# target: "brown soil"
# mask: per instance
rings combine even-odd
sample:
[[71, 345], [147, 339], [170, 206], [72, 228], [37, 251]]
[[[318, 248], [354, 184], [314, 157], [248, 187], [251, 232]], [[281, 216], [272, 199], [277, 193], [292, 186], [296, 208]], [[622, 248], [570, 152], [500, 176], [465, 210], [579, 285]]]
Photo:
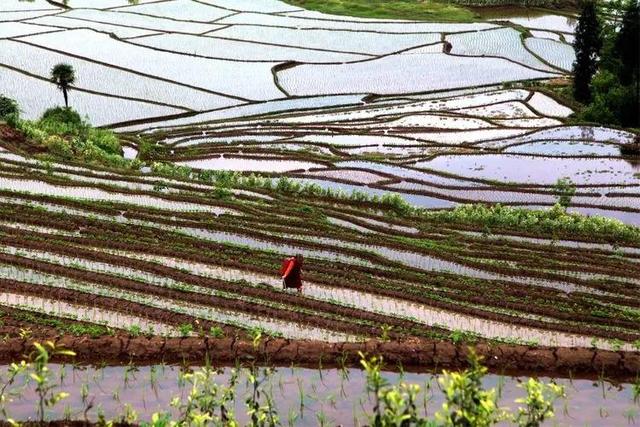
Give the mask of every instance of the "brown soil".
[[[20, 131], [9, 126], [0, 123], [0, 146], [11, 152], [21, 154], [26, 154], [32, 156], [47, 153], [47, 148], [43, 145], [31, 139], [27, 138], [25, 134]], [[12, 161], [4, 160], [5, 163], [9, 163]]]
[[0, 139], [7, 142], [24, 142], [26, 139], [22, 133], [9, 126], [5, 124], [0, 124]]
[[[614, 337], [628, 341], [634, 341], [638, 337], [634, 334], [606, 331], [586, 325], [548, 324], [528, 319], [488, 312], [470, 307], [463, 307], [443, 301], [432, 300], [415, 293], [409, 296], [399, 291], [385, 290], [366, 284], [343, 281], [340, 286], [370, 292], [389, 297], [400, 298], [423, 303], [439, 308], [458, 311], [478, 317], [521, 324], [522, 325], [581, 334]], [[131, 267], [206, 287], [232, 292], [237, 292], [263, 299], [272, 300], [275, 296], [271, 289], [240, 288], [236, 285], [192, 275], [159, 265], [133, 259], [119, 257], [86, 249], [84, 257], [93, 260]], [[51, 266], [43, 263], [35, 263], [42, 269], [49, 271], [54, 268], [56, 274], [74, 278], [85, 279], [99, 283], [137, 290], [142, 290], [203, 304], [211, 304], [212, 298], [157, 289], [122, 279], [116, 279], [98, 274]], [[294, 295], [277, 295], [278, 302], [293, 306], [323, 311], [351, 318], [355, 314], [352, 309], [305, 299]], [[313, 317], [304, 316], [299, 313], [286, 313], [282, 310], [271, 310], [261, 307], [270, 316], [297, 321], [305, 321], [311, 324], [337, 330], [346, 331], [347, 325]], [[44, 242], [32, 242], [8, 237], [0, 239], [3, 243], [42, 250], [47, 250], [72, 256], [76, 249], [69, 247], [62, 247]], [[566, 320], [577, 320], [565, 313], [559, 313], [551, 307], [533, 307], [531, 303], [523, 304], [502, 302], [504, 308], [524, 310], [547, 316], [551, 316]], [[376, 314], [359, 312], [357, 317], [383, 324], [409, 328], [417, 325]], [[146, 252], [169, 256], [172, 254], [157, 250], [149, 244], [142, 247], [128, 243], [120, 245], [109, 241], [109, 246], [130, 250], [142, 250]], [[230, 309], [255, 313], [258, 307], [253, 304], [217, 300], [219, 304], [231, 304]], [[628, 322], [596, 318], [582, 315], [579, 320], [629, 327]], [[348, 325], [351, 332], [377, 336], [380, 330], [368, 330]], [[491, 300], [479, 295], [475, 297], [467, 296], [468, 300], [480, 304], [492, 304]], [[0, 254], [6, 262], [23, 264], [28, 261]], [[66, 238], [63, 240], [76, 240], [79, 238]], [[96, 240], [92, 245], [101, 246]], [[524, 292], [521, 297], [528, 296]], [[310, 275], [309, 279], [316, 279]]]
[[[127, 259], [123, 265], [131, 266], [152, 272], [170, 276], [176, 279], [200, 284], [204, 286], [218, 288], [226, 286], [225, 290], [238, 291], [237, 287], [230, 288], [223, 283], [194, 277], [174, 270], [155, 265], [150, 270], [151, 265], [144, 262]], [[462, 308], [440, 301], [436, 301], [422, 297], [418, 294], [404, 295], [388, 290], [384, 290], [368, 285], [364, 286], [360, 283], [343, 282], [341, 286], [362, 290], [368, 290], [385, 296], [402, 298], [425, 303], [445, 309], [451, 309], [462, 310]], [[493, 313], [489, 313], [479, 310], [467, 308], [468, 313], [482, 317], [498, 320], [513, 322], [529, 326], [543, 327], [547, 326], [529, 319], [515, 318], [511, 316], [507, 317]], [[106, 246], [129, 250], [140, 250], [144, 252], [170, 256], [175, 255], [172, 251], [160, 250], [148, 244], [138, 245], [130, 243], [117, 243], [110, 240]], [[502, 306], [513, 309], [525, 309], [532, 310], [539, 314], [560, 318], [564, 320], [568, 319], [566, 313], [559, 313], [551, 307], [533, 307], [529, 301], [527, 306], [517, 303], [509, 303], [503, 302]], [[570, 332], [596, 335], [603, 334], [603, 330], [595, 330], [586, 326], [573, 327], [563, 324], [560, 329]], [[618, 320], [614, 322], [607, 319], [596, 319], [582, 313], [580, 320], [592, 322], [596, 321], [600, 324], [609, 324], [617, 326], [630, 326], [625, 322]], [[100, 247], [105, 245], [105, 242], [84, 238], [58, 238], [58, 239], [76, 243], [82, 243], [86, 244], [90, 242], [92, 246]], [[269, 290], [247, 289], [241, 290], [254, 296], [272, 298], [274, 294]], [[86, 251], [92, 253], [91, 259], [122, 264], [122, 262], [113, 261], [118, 257]], [[476, 303], [491, 304], [491, 301], [480, 295], [475, 297], [466, 296]], [[15, 244], [21, 246], [32, 246], [23, 238], [14, 239], [9, 238]], [[634, 335], [615, 333], [616, 337], [630, 341], [638, 338]], [[297, 306], [303, 302], [293, 296], [287, 296], [287, 301], [280, 301], [284, 303], [293, 303]], [[112, 224], [103, 224], [100, 231], [103, 236], [106, 232], [105, 228], [120, 227]], [[339, 314], [346, 314], [336, 312], [336, 307], [323, 304], [323, 309]], [[53, 251], [63, 253], [75, 250], [71, 248], [64, 249], [57, 247]], [[40, 242], [35, 247], [43, 249], [52, 245]], [[41, 219], [35, 222], [46, 227], [49, 223]], [[87, 227], [91, 221], [81, 220], [82, 225]], [[213, 247], [217, 245], [200, 243], [200, 247], [206, 246]], [[546, 327], [553, 329], [558, 329], [558, 325], [553, 324]], [[199, 257], [195, 257], [198, 261], [207, 263], [207, 260]], [[396, 324], [386, 318], [382, 323]], [[550, 297], [558, 292], [546, 291]], [[5, 230], [8, 234], [12, 234], [16, 231]], [[333, 265], [333, 271], [337, 271], [337, 266]], [[352, 271], [354, 266], [348, 266]], [[605, 332], [609, 338], [610, 332]], [[176, 237], [176, 241], [183, 238]], [[452, 282], [446, 286], [453, 286]], [[526, 293], [520, 296], [527, 297]], [[531, 293], [531, 288], [526, 290]], [[319, 309], [315, 305], [313, 309]], [[184, 258], [184, 253], [180, 256]], [[278, 318], [278, 314], [273, 314]], [[377, 320], [382, 320], [379, 316]], [[85, 229], [85, 233], [89, 230]], [[332, 327], [336, 327], [335, 323]]]

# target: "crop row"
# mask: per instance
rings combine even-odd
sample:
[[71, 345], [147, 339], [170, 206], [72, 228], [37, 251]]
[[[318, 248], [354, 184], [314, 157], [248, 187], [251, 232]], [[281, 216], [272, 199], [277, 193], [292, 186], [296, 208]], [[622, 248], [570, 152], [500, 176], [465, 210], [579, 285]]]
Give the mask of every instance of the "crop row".
[[406, 299], [406, 296], [405, 297]]

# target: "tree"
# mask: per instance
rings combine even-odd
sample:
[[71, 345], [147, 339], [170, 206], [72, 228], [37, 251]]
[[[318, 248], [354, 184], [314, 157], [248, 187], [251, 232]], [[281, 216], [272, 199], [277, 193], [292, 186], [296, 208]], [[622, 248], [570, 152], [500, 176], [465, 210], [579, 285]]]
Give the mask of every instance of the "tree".
[[70, 86], [75, 82], [75, 72], [73, 68], [70, 64], [65, 63], [61, 63], [54, 66], [51, 71], [51, 81], [62, 91], [65, 101], [65, 105], [68, 109], [68, 91], [70, 90]]
[[596, 4], [594, 0], [586, 0], [583, 4], [576, 31], [574, 47], [576, 59], [573, 65], [574, 81], [574, 96], [578, 101], [585, 102], [590, 101], [591, 97], [590, 86], [591, 80], [597, 69], [597, 63], [598, 55], [602, 46], [601, 27], [597, 14]]
[[629, 125], [638, 125], [640, 121], [639, 117], [640, 113], [638, 104], [640, 103], [640, 6], [637, 0], [630, 0], [625, 9], [622, 21], [622, 25], [616, 39], [614, 50], [620, 61], [619, 78], [621, 84], [630, 86], [632, 94], [631, 99], [630, 106], [632, 110], [627, 112], [631, 119]]
[[620, 80], [622, 84], [626, 85], [638, 80], [638, 76], [640, 67], [640, 7], [637, 0], [630, 0], [626, 6], [622, 20], [622, 24], [615, 43], [615, 51], [621, 61], [620, 76]]
[[10, 98], [0, 95], [0, 120], [4, 120], [12, 116], [17, 116], [19, 113], [19, 109], [18, 105], [16, 101]]

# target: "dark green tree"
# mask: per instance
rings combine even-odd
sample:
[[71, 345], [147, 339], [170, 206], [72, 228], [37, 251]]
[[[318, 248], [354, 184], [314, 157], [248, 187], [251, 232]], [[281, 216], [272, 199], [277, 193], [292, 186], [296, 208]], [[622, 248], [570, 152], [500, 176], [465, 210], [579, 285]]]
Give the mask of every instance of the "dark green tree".
[[635, 122], [636, 126], [640, 120], [639, 116], [640, 92], [640, 6], [638, 0], [632, 0], [627, 3], [622, 20], [622, 25], [616, 39], [615, 46], [615, 52], [620, 61], [619, 78], [621, 84], [632, 87], [633, 99], [632, 106], [636, 109], [628, 113], [632, 116], [636, 118]]
[[65, 105], [68, 109], [68, 91], [70, 90], [70, 86], [75, 82], [75, 73], [74, 68], [69, 64], [65, 63], [61, 63], [54, 66], [51, 71], [51, 81], [62, 91], [65, 101]]
[[597, 69], [599, 52], [602, 46], [601, 25], [598, 17], [596, 4], [594, 0], [586, 0], [582, 5], [582, 9], [576, 30], [574, 45], [576, 59], [573, 65], [574, 81], [574, 96], [578, 101], [585, 102], [590, 101], [591, 97], [590, 86], [591, 80]]
[[0, 95], [0, 120], [4, 120], [11, 116], [17, 116], [19, 113], [19, 109], [18, 105], [16, 101], [10, 98]]

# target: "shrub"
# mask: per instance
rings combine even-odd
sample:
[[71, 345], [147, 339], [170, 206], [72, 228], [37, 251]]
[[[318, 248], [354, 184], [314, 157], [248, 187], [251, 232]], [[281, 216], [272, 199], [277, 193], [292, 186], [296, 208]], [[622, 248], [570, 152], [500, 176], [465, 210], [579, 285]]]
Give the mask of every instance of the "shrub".
[[19, 114], [19, 109], [18, 105], [16, 101], [10, 98], [6, 97], [0, 95], [0, 119], [6, 120], [11, 116], [18, 118]]
[[82, 125], [83, 123], [81, 116], [76, 111], [71, 108], [65, 107], [56, 107], [48, 109], [44, 112], [40, 120], [43, 122], [47, 121], [54, 122], [62, 123], [78, 127]]
[[486, 427], [508, 419], [508, 414], [498, 406], [498, 398], [495, 389], [485, 390], [482, 383], [483, 378], [487, 372], [487, 368], [480, 364], [480, 359], [472, 350], [469, 354], [469, 368], [462, 372], [453, 372], [443, 371], [443, 376], [438, 380], [446, 398], [441, 410], [436, 413], [436, 417], [440, 425], [449, 427], [460, 426], [479, 426]]
[[233, 194], [231, 191], [224, 187], [216, 187], [210, 194], [212, 198], [220, 200], [228, 200], [232, 198]]
[[570, 204], [572, 199], [576, 192], [576, 188], [574, 184], [569, 177], [565, 177], [557, 180], [554, 186], [554, 193], [558, 199], [558, 204], [565, 208], [568, 208]]
[[105, 152], [109, 154], [122, 155], [122, 150], [121, 145], [119, 141], [115, 135], [111, 131], [99, 129], [92, 129], [88, 137], [89, 142], [101, 149]]
[[170, 178], [187, 180], [191, 178], [193, 173], [192, 169], [186, 166], [182, 166], [169, 163], [155, 162], [151, 166], [152, 172], [158, 175]]
[[71, 108], [55, 107], [46, 111], [39, 121], [17, 120], [15, 126], [23, 132], [26, 137], [39, 143], [46, 147], [50, 155], [66, 160], [74, 160], [83, 162], [103, 165], [116, 168], [136, 168], [140, 167], [140, 162], [135, 160], [128, 160], [124, 158], [120, 142], [117, 137], [112, 131], [104, 129], [95, 129], [82, 119], [78, 113]]
[[137, 337], [141, 335], [142, 331], [140, 326], [138, 325], [131, 325], [128, 329], [129, 334], [134, 337]]
[[592, 102], [585, 108], [581, 114], [581, 118], [587, 121], [610, 124], [628, 126], [634, 125], [637, 121], [637, 106], [634, 108], [635, 100], [635, 89], [632, 85], [626, 86], [621, 85], [617, 77], [611, 72], [606, 70], [602, 70], [595, 75], [591, 84], [591, 92], [593, 96]]
[[225, 334], [224, 335], [224, 331], [221, 327], [217, 326], [212, 326], [210, 329], [210, 335], [215, 338], [223, 338]]
[[74, 153], [71, 145], [68, 141], [57, 135], [52, 135], [45, 138], [44, 143], [47, 148], [49, 152], [55, 155], [68, 160], [72, 158]]

